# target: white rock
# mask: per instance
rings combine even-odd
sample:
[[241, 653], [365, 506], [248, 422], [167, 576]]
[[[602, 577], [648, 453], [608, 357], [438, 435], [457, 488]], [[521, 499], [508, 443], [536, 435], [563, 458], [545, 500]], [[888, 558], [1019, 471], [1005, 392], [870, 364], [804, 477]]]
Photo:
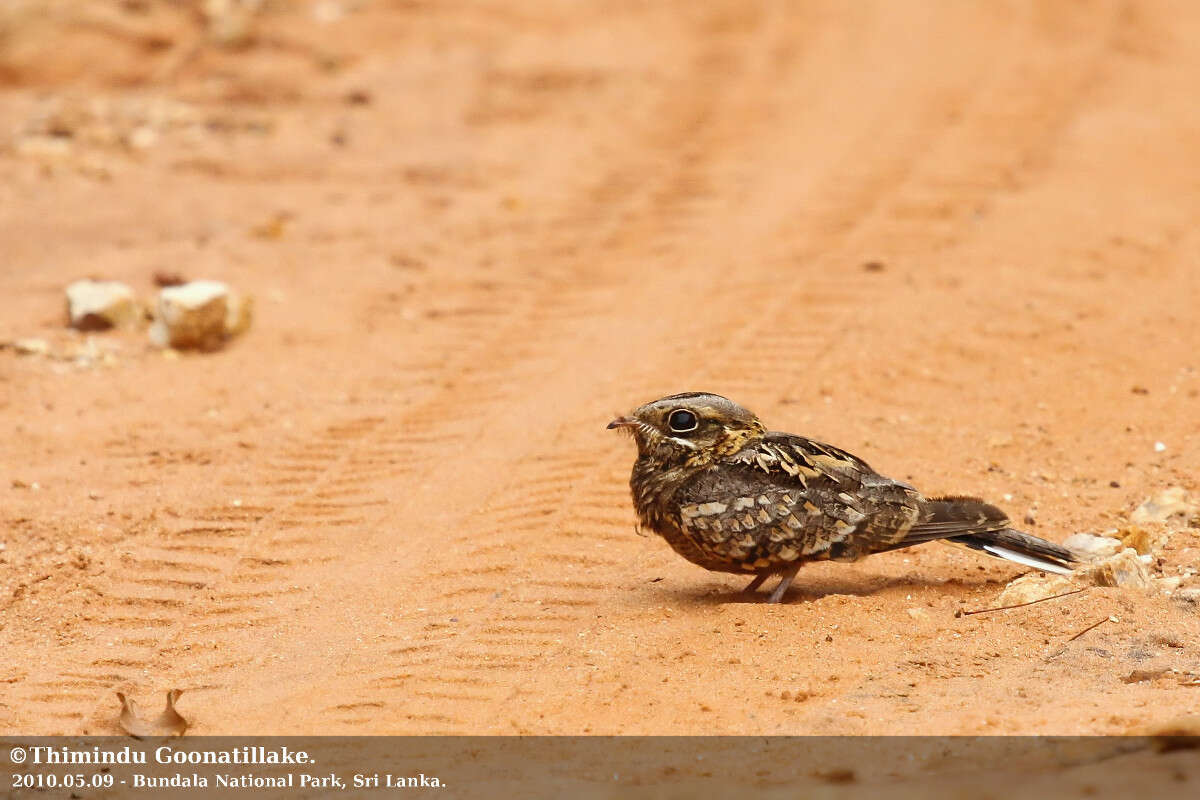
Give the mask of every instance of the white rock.
[[150, 330], [150, 336], [153, 342], [162, 347], [212, 349], [219, 347], [224, 340], [229, 290], [226, 284], [215, 281], [196, 281], [185, 284], [163, 288], [159, 294], [155, 321]]
[[1152, 584], [1152, 578], [1148, 568], [1133, 548], [1125, 548], [1120, 552], [1101, 561], [1078, 571], [1079, 575], [1094, 585], [1113, 587], [1121, 586], [1149, 588]]
[[139, 311], [133, 290], [125, 284], [115, 281], [80, 280], [69, 285], [66, 290], [68, 316], [71, 327], [81, 330], [104, 330], [109, 328], [131, 326], [138, 320]]
[[1014, 580], [1008, 584], [997, 600], [997, 605], [1002, 606], [1017, 605], [1034, 602], [1058, 595], [1064, 594], [1078, 587], [1070, 578], [1062, 575], [1031, 573]]
[[1130, 521], [1136, 524], [1141, 524], [1151, 522], [1165, 522], [1172, 517], [1179, 515], [1186, 519], [1191, 515], [1200, 511], [1200, 503], [1193, 502], [1184, 488], [1176, 486], [1165, 489], [1146, 499], [1130, 516]]
[[37, 338], [22, 338], [13, 341], [11, 345], [17, 354], [22, 355], [48, 355], [50, 351], [50, 345], [46, 340]]
[[72, 153], [72, 139], [65, 137], [35, 134], [18, 136], [13, 144], [17, 155], [42, 161], [54, 161], [64, 159]]
[[227, 339], [244, 331], [249, 325], [252, 309], [250, 298], [237, 295], [222, 281], [201, 280], [164, 288], [159, 293], [156, 318], [150, 330], [150, 337], [155, 344], [162, 347], [212, 350], [221, 346]]
[[1113, 556], [1121, 551], [1124, 546], [1120, 540], [1115, 538], [1084, 533], [1075, 533], [1063, 541], [1063, 546], [1075, 553], [1085, 560], [1093, 561]]
[[1177, 590], [1182, 585], [1183, 576], [1176, 576], [1164, 577], [1157, 580], [1157, 585], [1160, 590], [1166, 594], [1171, 594]]
[[261, 4], [261, 0], [204, 0], [201, 10], [207, 24], [209, 36], [221, 46], [234, 46], [244, 43], [249, 38], [254, 20], [254, 16]]
[[227, 311], [225, 323], [226, 336], [230, 338], [237, 336], [243, 333], [249, 328], [253, 314], [253, 298], [248, 295], [243, 295], [232, 291], [227, 300]]

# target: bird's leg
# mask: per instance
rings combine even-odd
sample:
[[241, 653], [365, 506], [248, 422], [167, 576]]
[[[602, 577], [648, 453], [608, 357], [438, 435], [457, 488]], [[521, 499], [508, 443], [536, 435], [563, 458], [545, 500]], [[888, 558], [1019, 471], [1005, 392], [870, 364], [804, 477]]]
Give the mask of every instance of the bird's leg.
[[767, 578], [769, 574], [764, 572], [757, 575], [743, 591], [743, 593], [751, 593], [758, 589]]
[[768, 602], [775, 604], [780, 603], [784, 595], [790, 586], [800, 568], [801, 564], [795, 564], [782, 573], [782, 577], [779, 583], [769, 597]]

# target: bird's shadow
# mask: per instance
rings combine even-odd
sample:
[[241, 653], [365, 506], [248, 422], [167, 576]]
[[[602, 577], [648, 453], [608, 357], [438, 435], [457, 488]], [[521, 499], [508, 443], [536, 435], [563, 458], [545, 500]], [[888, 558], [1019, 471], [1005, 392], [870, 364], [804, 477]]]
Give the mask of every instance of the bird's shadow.
[[[943, 587], [949, 585], [973, 585], [987, 583], [986, 579], [972, 581], [960, 578], [934, 579], [919, 577], [866, 575], [842, 577], [815, 576], [804, 583], [799, 576], [781, 600], [781, 605], [810, 602], [834, 595], [871, 596], [891, 590], [911, 590], [915, 588]], [[776, 579], [769, 579], [761, 588], [753, 592], [730, 590], [724, 586], [662, 588], [658, 590], [683, 604], [715, 606], [733, 604], [750, 604], [767, 603]]]

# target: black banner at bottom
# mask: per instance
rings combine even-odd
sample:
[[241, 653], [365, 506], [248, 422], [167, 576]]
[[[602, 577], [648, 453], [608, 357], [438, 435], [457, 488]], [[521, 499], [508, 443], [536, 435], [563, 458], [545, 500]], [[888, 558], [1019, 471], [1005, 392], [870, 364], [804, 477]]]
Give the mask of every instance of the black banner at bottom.
[[480, 797], [577, 797], [592, 798], [729, 796], [842, 798], [860, 796], [910, 798], [1056, 797], [1125, 798], [1152, 791], [1152, 796], [1187, 795], [1200, 790], [1200, 740], [1182, 737], [378, 737], [192, 737], [161, 739], [118, 737], [0, 737], [0, 763], [4, 768], [4, 796], [45, 798], [208, 797], [276, 798], [429, 796], [439, 798]]

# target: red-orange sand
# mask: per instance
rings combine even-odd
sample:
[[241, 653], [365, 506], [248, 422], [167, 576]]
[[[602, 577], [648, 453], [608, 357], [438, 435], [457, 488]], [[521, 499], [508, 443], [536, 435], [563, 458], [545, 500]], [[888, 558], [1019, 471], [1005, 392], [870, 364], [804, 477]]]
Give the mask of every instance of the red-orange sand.
[[[672, 391], [718, 391], [755, 410], [770, 426], [833, 442], [927, 491], [984, 495], [1047, 539], [1115, 528], [1144, 497], [1173, 484], [1197, 491], [1200, 402], [1200, 102], [1200, 7], [1186, 2], [542, 3], [267, 3], [239, 43], [217, 44], [187, 3], [12, 3], [0, 18], [0, 340], [44, 338], [50, 356], [0, 352], [0, 733], [117, 733], [117, 688], [153, 708], [176, 686], [193, 733], [1109, 734], [1155, 730], [1196, 707], [1200, 616], [1182, 597], [1103, 588], [1011, 611], [955, 617], [992, 604], [1021, 568], [938, 545], [804, 570], [782, 606], [742, 597], [740, 578], [706, 573], [636, 532], [626, 484], [634, 448], [603, 428], [612, 415]], [[139, 331], [78, 335], [64, 329], [63, 287], [81, 276], [121, 279], [151, 299], [155, 271], [225, 280], [256, 297], [255, 324], [222, 352], [165, 357]], [[1198, 561], [1200, 534], [1181, 531], [1161, 555], [1166, 575]]]

